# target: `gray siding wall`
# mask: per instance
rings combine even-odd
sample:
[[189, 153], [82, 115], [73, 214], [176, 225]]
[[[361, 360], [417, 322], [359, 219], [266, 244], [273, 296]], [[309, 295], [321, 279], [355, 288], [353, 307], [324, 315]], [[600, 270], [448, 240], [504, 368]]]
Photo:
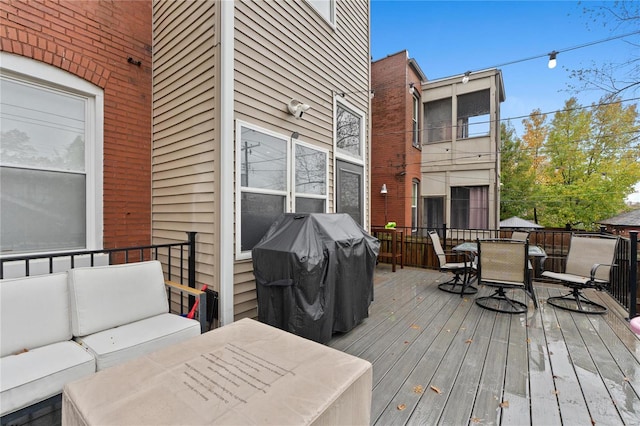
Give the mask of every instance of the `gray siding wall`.
[[[154, 243], [185, 240], [187, 231], [197, 231], [197, 282], [219, 288], [219, 268], [233, 267], [234, 319], [258, 316], [251, 260], [238, 260], [232, 265], [219, 265], [220, 254], [216, 248], [221, 177], [219, 171], [220, 125], [220, 67], [231, 66], [234, 71], [234, 119], [288, 136], [297, 131], [301, 141], [329, 150], [329, 212], [334, 211], [334, 99], [336, 93], [345, 93], [344, 100], [364, 113], [365, 147], [369, 139], [369, 57], [369, 4], [367, 0], [336, 1], [336, 25], [328, 24], [307, 1], [234, 1], [234, 64], [221, 64], [219, 36], [220, 2], [153, 0], [154, 39], [153, 146], [152, 230]], [[287, 113], [286, 104], [293, 97], [313, 106], [301, 121]], [[365, 202], [365, 218], [369, 215], [367, 202]], [[365, 160], [371, 154], [365, 149]]]
[[[346, 93], [344, 100], [365, 113], [365, 146], [368, 146], [369, 124], [369, 71], [370, 67], [369, 34], [369, 2], [364, 0], [336, 1], [336, 26], [329, 25], [306, 1], [272, 1], [236, 2], [235, 19], [235, 118], [287, 136], [295, 132], [300, 133], [300, 140], [330, 150], [329, 165], [329, 212], [334, 211], [334, 159], [333, 151], [334, 93]], [[236, 261], [234, 281], [235, 319], [257, 316], [254, 276], [250, 260]], [[287, 112], [286, 104], [292, 97], [311, 105], [312, 109], [307, 112], [301, 120], [297, 120]], [[368, 202], [364, 214], [368, 218]], [[366, 149], [365, 159], [370, 155]]]
[[153, 83], [152, 218], [152, 237], [155, 244], [185, 240], [187, 231], [197, 231], [196, 281], [216, 287], [217, 263], [215, 240], [216, 206], [216, 183], [219, 179], [217, 168], [216, 130], [217, 126], [216, 95], [218, 67], [217, 63], [216, 18], [217, 2], [157, 0], [153, 1]]

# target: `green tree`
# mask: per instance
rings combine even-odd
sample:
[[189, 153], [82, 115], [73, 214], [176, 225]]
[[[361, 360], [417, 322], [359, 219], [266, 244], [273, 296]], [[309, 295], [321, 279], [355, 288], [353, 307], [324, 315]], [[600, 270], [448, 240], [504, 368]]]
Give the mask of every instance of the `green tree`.
[[[639, 149], [636, 134], [640, 129], [635, 105], [623, 106], [621, 102], [605, 102], [605, 98], [587, 110], [578, 104], [574, 97], [565, 102], [564, 110], [556, 113], [551, 123], [546, 126], [546, 137], [542, 146], [535, 189], [539, 197], [538, 216], [541, 224], [551, 227], [569, 226], [594, 230], [597, 221], [616, 215], [625, 209], [624, 199], [633, 191], [633, 186], [640, 178]], [[541, 127], [530, 126], [527, 131], [541, 133]], [[525, 134], [524, 139], [532, 139], [531, 135]]]
[[534, 191], [535, 177], [533, 167], [533, 158], [522, 140], [517, 137], [514, 128], [509, 124], [502, 123], [500, 128], [501, 134], [501, 167], [500, 175], [501, 183], [501, 208], [500, 217], [505, 218], [516, 216], [530, 220], [534, 218], [534, 208], [532, 197]]

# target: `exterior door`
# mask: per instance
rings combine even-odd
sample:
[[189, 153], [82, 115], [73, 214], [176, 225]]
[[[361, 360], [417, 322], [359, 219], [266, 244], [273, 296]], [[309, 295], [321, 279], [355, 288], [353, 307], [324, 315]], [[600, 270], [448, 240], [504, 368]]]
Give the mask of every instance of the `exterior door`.
[[340, 160], [336, 160], [337, 172], [337, 177], [336, 208], [336, 212], [349, 214], [354, 220], [362, 226], [364, 226], [363, 192], [364, 174], [364, 170], [362, 166]]

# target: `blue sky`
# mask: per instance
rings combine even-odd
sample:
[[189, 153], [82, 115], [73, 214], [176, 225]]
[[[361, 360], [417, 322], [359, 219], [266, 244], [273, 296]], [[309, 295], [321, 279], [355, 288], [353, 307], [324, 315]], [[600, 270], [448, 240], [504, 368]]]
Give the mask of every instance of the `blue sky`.
[[[593, 91], [570, 92], [566, 84], [578, 82], [570, 78], [570, 69], [592, 68], [593, 61], [600, 63], [622, 60], [632, 54], [628, 44], [619, 39], [563, 52], [563, 50], [606, 39], [614, 35], [632, 32], [629, 28], [615, 29], [593, 23], [583, 11], [583, 7], [593, 7], [605, 2], [547, 1], [489, 1], [371, 0], [371, 45], [373, 61], [406, 49], [430, 80], [498, 66], [502, 70], [507, 100], [501, 105], [501, 118], [510, 118], [518, 136], [522, 136], [522, 118], [537, 108], [546, 113], [562, 109], [565, 101], [573, 95], [585, 106], [598, 101], [602, 93]], [[504, 64], [546, 54], [554, 50], [562, 52], [557, 56], [558, 66], [554, 69], [547, 69], [547, 56], [509, 65]], [[640, 194], [633, 198], [640, 201]]]

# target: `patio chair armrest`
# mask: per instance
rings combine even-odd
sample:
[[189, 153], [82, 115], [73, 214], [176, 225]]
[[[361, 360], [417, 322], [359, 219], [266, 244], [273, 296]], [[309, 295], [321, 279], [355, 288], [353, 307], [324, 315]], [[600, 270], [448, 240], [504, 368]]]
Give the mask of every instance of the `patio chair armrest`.
[[448, 251], [444, 251], [445, 255], [447, 258], [454, 257], [458, 258], [462, 257], [464, 258], [463, 262], [464, 262], [466, 267], [467, 262], [470, 266], [472, 264], [475, 257], [474, 253], [464, 251], [460, 251], [446, 250]]
[[597, 269], [601, 266], [609, 266], [614, 267], [612, 266], [617, 266], [617, 264], [603, 264], [597, 263], [593, 265], [590, 272], [590, 277], [591, 281], [594, 281], [595, 279], [595, 274], [597, 273]]
[[196, 297], [198, 302], [197, 312], [199, 321], [201, 326], [201, 332], [205, 332], [208, 328], [207, 327], [207, 317], [206, 296], [206, 292], [171, 281], [165, 279], [165, 286], [171, 289], [178, 291], [182, 295], [186, 294], [192, 296]]

